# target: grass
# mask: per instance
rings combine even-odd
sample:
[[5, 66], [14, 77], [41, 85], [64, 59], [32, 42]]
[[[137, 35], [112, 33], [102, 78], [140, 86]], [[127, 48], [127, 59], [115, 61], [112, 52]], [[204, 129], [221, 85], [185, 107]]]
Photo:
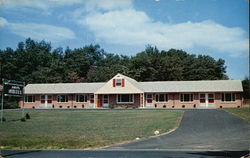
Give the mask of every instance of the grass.
[[239, 117], [243, 119], [249, 123], [250, 123], [250, 108], [224, 108], [223, 110]]
[[7, 121], [1, 124], [0, 125], [0, 149], [82, 149], [92, 147], [99, 147], [125, 141], [132, 140], [138, 137], [143, 138], [154, 135], [154, 131], [157, 130], [161, 133], [167, 132], [179, 125], [183, 114], [183, 111], [155, 110], [87, 110], [89, 111], [81, 110], [41, 110], [37, 111], [28, 111], [31, 119], [24, 122], [20, 122], [21, 112], [19, 111], [8, 111], [3, 114]]

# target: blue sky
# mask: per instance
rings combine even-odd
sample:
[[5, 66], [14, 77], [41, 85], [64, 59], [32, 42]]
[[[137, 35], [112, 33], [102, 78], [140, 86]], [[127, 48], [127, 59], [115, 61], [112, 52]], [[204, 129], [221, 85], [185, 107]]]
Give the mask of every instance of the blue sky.
[[171, 48], [186, 50], [189, 53], [209, 55], [216, 59], [221, 58], [225, 59], [227, 68], [227, 73], [230, 79], [243, 79], [248, 76], [249, 68], [249, 7], [248, 0], [2, 0], [0, 6], [0, 49], [4, 49], [8, 47], [15, 49], [19, 41], [24, 41], [29, 37], [37, 41], [44, 40], [51, 43], [54, 48], [60, 47], [65, 48], [68, 46], [72, 49], [82, 47], [88, 44], [99, 44], [106, 52], [111, 53], [127, 55], [133, 55], [144, 50], [147, 44], [155, 46], [161, 50], [167, 50]]

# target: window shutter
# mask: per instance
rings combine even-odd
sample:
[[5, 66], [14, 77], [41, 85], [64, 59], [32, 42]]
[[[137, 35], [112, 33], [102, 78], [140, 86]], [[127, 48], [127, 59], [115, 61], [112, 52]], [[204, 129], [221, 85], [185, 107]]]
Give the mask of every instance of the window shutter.
[[113, 80], [113, 87], [117, 86], [116, 85], [116, 82], [114, 78]]
[[123, 77], [122, 82], [122, 87], [126, 86], [125, 85], [125, 81]]

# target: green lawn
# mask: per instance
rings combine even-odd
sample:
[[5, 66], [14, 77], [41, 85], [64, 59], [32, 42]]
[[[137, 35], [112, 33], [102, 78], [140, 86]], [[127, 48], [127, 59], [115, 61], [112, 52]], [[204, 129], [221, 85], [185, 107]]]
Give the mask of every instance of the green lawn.
[[63, 149], [80, 149], [92, 147], [99, 147], [125, 141], [132, 140], [138, 137], [143, 138], [154, 135], [153, 131], [158, 130], [162, 133], [167, 132], [179, 125], [183, 114], [183, 111], [155, 110], [90, 110], [86, 111], [80, 110], [58, 110], [42, 111], [31, 111], [29, 112], [31, 119], [24, 122], [20, 122], [21, 111], [8, 111], [4, 113], [4, 115], [7, 121], [0, 125], [0, 149]]
[[249, 123], [250, 123], [250, 108], [224, 108], [223, 110], [239, 117], [245, 120]]

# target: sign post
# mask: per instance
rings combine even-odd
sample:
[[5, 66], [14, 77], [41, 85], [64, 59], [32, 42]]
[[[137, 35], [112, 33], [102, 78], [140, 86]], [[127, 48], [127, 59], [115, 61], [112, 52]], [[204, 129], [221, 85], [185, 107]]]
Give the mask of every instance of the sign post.
[[3, 121], [3, 111], [4, 97], [4, 82], [3, 84], [4, 80], [5, 79], [2, 79], [2, 83], [3, 83], [0, 88], [1, 90], [1, 98], [2, 96], [1, 101], [1, 124]]
[[[12, 80], [8, 80], [2, 79], [2, 99], [1, 103], [2, 101], [1, 108], [1, 124], [3, 121], [3, 110], [4, 100], [4, 96], [8, 96], [21, 97], [23, 98], [22, 113], [22, 117], [24, 117], [24, 90], [25, 82], [16, 81]], [[1, 86], [0, 89], [1, 91]]]

